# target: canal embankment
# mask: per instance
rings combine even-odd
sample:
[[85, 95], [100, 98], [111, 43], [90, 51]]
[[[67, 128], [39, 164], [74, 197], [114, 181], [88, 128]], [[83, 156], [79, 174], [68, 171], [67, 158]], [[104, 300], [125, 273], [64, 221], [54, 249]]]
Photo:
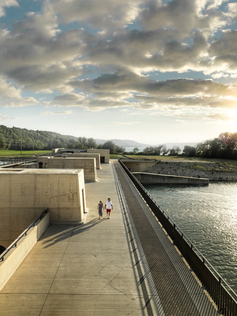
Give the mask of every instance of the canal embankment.
[[158, 174], [142, 172], [133, 172], [134, 175], [138, 180], [140, 182], [143, 184], [175, 184], [180, 185], [178, 184], [187, 185], [208, 185], [209, 183], [209, 179], [205, 178], [195, 177], [189, 177], [172, 175], [162, 174]]
[[145, 170], [143, 172], [154, 174], [170, 175], [183, 177], [206, 178], [210, 181], [237, 181], [237, 166], [226, 162], [220, 163], [222, 162], [212, 162], [198, 161], [186, 162], [182, 161], [178, 162], [170, 161], [157, 161], [154, 165], [149, 167]]

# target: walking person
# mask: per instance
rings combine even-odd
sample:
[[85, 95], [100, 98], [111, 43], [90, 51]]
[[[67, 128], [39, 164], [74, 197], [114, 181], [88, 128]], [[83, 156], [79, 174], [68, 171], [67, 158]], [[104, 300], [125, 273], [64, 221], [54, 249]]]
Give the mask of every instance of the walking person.
[[102, 201], [99, 201], [99, 203], [97, 207], [99, 215], [99, 219], [101, 219], [103, 215], [102, 211], [103, 207], [103, 205]]
[[105, 204], [106, 212], [107, 210], [108, 219], [110, 219], [111, 213], [112, 208], [113, 210], [113, 205], [111, 200], [109, 197]]

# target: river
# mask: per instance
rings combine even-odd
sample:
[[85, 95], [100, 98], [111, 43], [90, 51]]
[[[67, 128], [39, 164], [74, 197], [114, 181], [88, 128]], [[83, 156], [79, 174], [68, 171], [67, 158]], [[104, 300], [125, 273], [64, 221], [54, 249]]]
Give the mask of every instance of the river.
[[228, 183], [219, 182], [215, 183], [211, 183], [207, 186], [178, 186], [172, 185], [166, 186], [148, 185], [144, 186], [153, 197], [164, 211], [168, 214], [173, 221], [180, 229], [192, 242], [202, 254], [212, 265], [226, 282], [230, 285], [233, 290], [237, 293], [237, 183]]

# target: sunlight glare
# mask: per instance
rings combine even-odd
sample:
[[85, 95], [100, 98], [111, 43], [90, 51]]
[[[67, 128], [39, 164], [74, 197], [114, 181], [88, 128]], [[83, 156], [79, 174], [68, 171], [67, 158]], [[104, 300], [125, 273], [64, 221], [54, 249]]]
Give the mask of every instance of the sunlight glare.
[[235, 121], [237, 121], [237, 109], [233, 110], [230, 110], [229, 114], [230, 118], [234, 120]]

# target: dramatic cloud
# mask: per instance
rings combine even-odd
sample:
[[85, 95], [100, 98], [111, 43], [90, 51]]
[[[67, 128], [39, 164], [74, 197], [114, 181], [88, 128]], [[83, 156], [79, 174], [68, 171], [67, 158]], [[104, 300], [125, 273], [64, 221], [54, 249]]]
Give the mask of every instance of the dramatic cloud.
[[85, 96], [81, 94], [69, 93], [71, 94], [66, 94], [58, 96], [55, 97], [51, 103], [53, 104], [51, 105], [66, 106], [71, 107], [78, 106], [82, 107], [84, 104], [85, 100]]
[[[224, 0], [175, 0], [171, 1], [153, 0], [99, 0], [45, 0], [40, 12], [27, 12], [24, 18], [14, 23], [12, 29], [0, 28], [0, 72], [2, 84], [0, 88], [1, 106], [7, 107], [37, 104], [35, 93], [45, 94], [44, 105], [64, 107], [81, 107], [88, 110], [95, 111], [111, 108], [125, 108], [150, 109], [169, 106], [185, 107], [192, 106], [203, 108], [236, 108], [237, 90], [233, 79], [236, 78], [237, 58], [236, 48], [237, 32], [234, 28], [237, 18], [237, 4]], [[21, 5], [17, 1], [9, 0], [0, 3], [0, 16], [4, 15], [5, 7]], [[34, 92], [34, 97], [22, 98], [22, 92]], [[51, 110], [42, 115], [56, 113]], [[190, 74], [194, 74], [194, 79], [190, 80]], [[232, 80], [223, 83], [224, 78]]]
[[20, 89], [16, 89], [11, 83], [7, 83], [4, 79], [5, 78], [0, 77], [0, 94], [1, 106], [6, 107], [19, 107], [33, 105], [39, 103], [32, 97], [22, 97]]
[[[237, 90], [235, 85], [226, 85], [210, 80], [200, 80], [177, 79], [162, 81], [149, 80], [147, 77], [143, 77], [130, 72], [120, 71], [119, 73], [109, 74], [104, 74], [92, 80], [87, 79], [72, 81], [69, 83], [72, 87], [81, 89], [97, 96], [94, 100], [89, 102], [91, 108], [96, 107], [102, 108], [118, 106], [129, 106], [135, 108], [139, 108], [148, 109], [158, 107], [164, 105], [175, 105], [181, 107], [188, 106], [220, 108], [235, 108], [237, 99]], [[133, 99], [128, 104], [127, 98]]]
[[92, 0], [71, 0], [67, 1], [61, 0], [50, 0], [45, 3], [45, 10], [53, 12], [59, 15], [62, 22], [66, 24], [76, 21], [90, 26], [96, 29], [102, 30], [110, 33], [118, 28], [122, 28], [126, 25], [132, 23], [137, 17], [140, 10], [139, 6], [147, 1], [141, 0], [119, 0], [121, 1], [113, 0], [102, 0], [98, 1]]
[[230, 70], [231, 71], [236, 71], [237, 67], [237, 53], [236, 49], [237, 37], [237, 32], [236, 30], [230, 31], [232, 30], [227, 30], [229, 31], [224, 32], [220, 38], [212, 42], [210, 46], [209, 53], [211, 55], [214, 57], [214, 64], [217, 66], [226, 65], [226, 69]]

